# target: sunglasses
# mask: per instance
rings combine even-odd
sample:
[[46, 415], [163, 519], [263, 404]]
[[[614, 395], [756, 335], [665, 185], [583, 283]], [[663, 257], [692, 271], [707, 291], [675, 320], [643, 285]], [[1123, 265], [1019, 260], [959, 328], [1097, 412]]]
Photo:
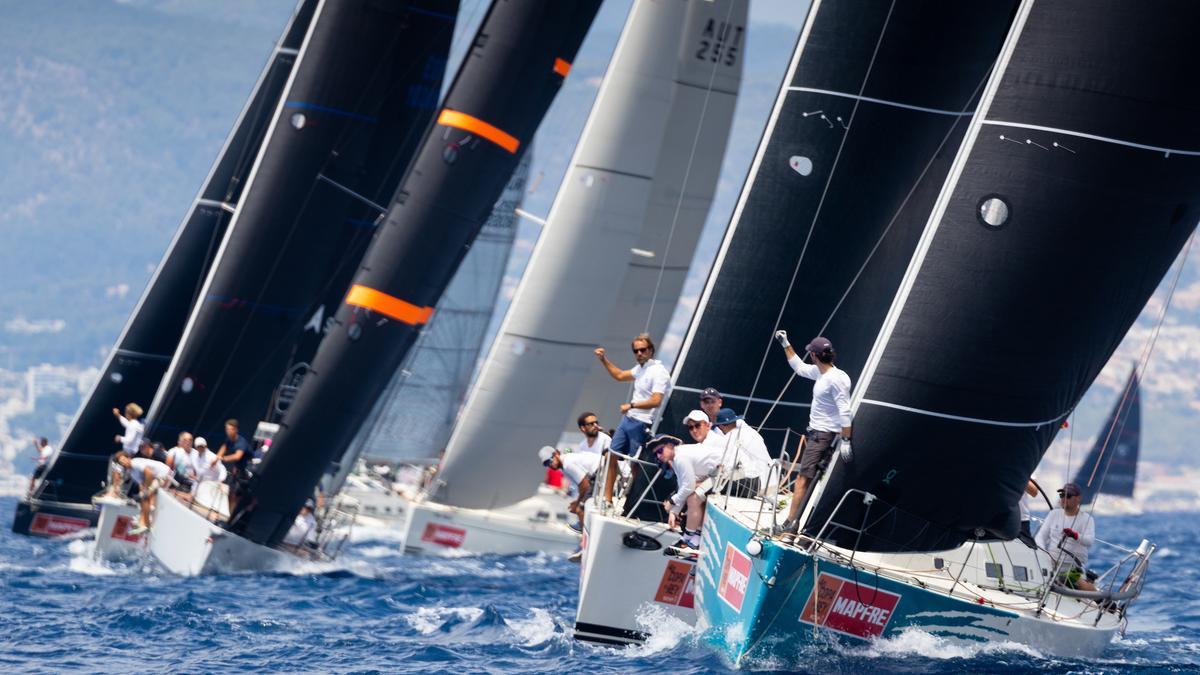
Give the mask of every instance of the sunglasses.
[[663, 456], [662, 455], [665, 450], [665, 446], [660, 446], [654, 450], [654, 454], [659, 457]]
[[632, 348], [632, 353], [637, 354], [645, 352], [650, 352], [652, 348], [646, 347], [642, 347], [644, 348]]
[[704, 425], [701, 423], [695, 423], [693, 424], [688, 424], [686, 425], [687, 429], [691, 430], [699, 428], [700, 428]]

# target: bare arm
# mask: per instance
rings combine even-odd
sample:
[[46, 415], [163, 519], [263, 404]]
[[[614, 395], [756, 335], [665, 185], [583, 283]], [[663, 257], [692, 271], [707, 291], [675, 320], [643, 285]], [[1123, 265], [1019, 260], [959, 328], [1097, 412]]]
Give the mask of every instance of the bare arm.
[[621, 370], [607, 358], [604, 348], [597, 348], [594, 353], [611, 376], [618, 381], [632, 381], [634, 377], [631, 370]]

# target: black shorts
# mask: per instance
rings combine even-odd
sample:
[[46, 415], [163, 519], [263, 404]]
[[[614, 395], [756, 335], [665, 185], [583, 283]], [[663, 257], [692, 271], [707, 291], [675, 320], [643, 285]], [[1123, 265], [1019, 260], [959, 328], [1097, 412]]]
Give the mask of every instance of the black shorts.
[[39, 464], [35, 469], [32, 475], [32, 479], [36, 480], [44, 475], [47, 469], [47, 464]]
[[811, 480], [815, 478], [817, 474], [827, 466], [832, 453], [832, 444], [837, 434], [832, 432], [809, 429], [806, 433], [805, 445], [800, 460], [799, 475]]

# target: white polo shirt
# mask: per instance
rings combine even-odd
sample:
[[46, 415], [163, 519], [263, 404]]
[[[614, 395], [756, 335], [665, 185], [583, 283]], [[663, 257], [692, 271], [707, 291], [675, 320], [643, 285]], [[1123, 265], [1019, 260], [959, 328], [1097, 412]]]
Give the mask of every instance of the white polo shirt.
[[[676, 476], [678, 488], [675, 494], [671, 497], [672, 511], [677, 514], [681, 512], [688, 496], [694, 492], [698, 483], [714, 473], [721, 464], [723, 453], [723, 444], [711, 444], [707, 443], [678, 445], [675, 449], [675, 456], [671, 463]], [[710, 434], [709, 438], [715, 438]]]
[[798, 375], [814, 381], [812, 402], [810, 410], [809, 427], [815, 430], [835, 433], [839, 433], [843, 427], [851, 426], [850, 398], [851, 388], [851, 380], [845, 372], [833, 366], [822, 375], [817, 365], [804, 363], [800, 356], [796, 355], [789, 359], [788, 363]]
[[119, 415], [118, 420], [124, 428], [121, 444], [122, 448], [126, 455], [132, 457], [136, 456], [143, 437], [144, 427], [142, 422], [138, 420], [129, 420]]
[[[650, 359], [643, 365], [636, 365], [630, 370], [634, 377], [633, 391], [630, 402], [640, 402], [651, 398], [652, 394], [657, 393], [663, 394], [663, 402], [669, 397], [671, 387], [670, 374], [663, 364], [658, 359]], [[631, 418], [652, 425], [657, 410], [634, 408], [630, 408], [626, 415]]]
[[600, 454], [587, 453], [572, 453], [559, 456], [562, 463], [562, 474], [577, 487], [583, 478], [594, 473], [599, 466], [601, 459]]
[[603, 432], [599, 432], [593, 444], [589, 445], [586, 435], [580, 442], [577, 447], [577, 453], [592, 453], [597, 455], [601, 454], [609, 448], [611, 444], [611, 437], [607, 434]]
[[145, 457], [137, 457], [131, 460], [130, 475], [132, 480], [140, 486], [143, 485], [145, 469], [151, 469], [152, 475], [159, 480], [166, 481], [171, 475], [171, 469], [165, 463]]
[[194, 447], [189, 455], [189, 461], [196, 478], [197, 483], [205, 481], [214, 481], [223, 482], [226, 477], [227, 471], [222, 461], [213, 463], [217, 456], [211, 449], [206, 448], [202, 451]]
[[727, 455], [731, 462], [735, 457], [742, 467], [743, 475], [748, 478], [755, 478], [764, 484], [769, 475], [772, 461], [763, 438], [752, 426], [739, 419], [736, 423], [736, 427], [722, 437], [722, 441], [732, 444]]

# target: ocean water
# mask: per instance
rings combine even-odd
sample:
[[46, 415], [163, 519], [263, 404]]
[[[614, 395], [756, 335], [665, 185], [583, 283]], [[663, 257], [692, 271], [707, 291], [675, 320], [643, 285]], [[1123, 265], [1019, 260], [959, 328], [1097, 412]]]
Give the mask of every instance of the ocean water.
[[[701, 673], [730, 670], [728, 664], [702, 644], [693, 630], [646, 607], [639, 618], [654, 635], [644, 646], [613, 648], [575, 642], [570, 636], [577, 591], [578, 568], [560, 556], [539, 555], [448, 558], [402, 557], [392, 532], [359, 530], [337, 565], [299, 569], [295, 574], [182, 578], [165, 575], [147, 564], [102, 565], [87, 558], [85, 539], [48, 541], [17, 536], [7, 530], [16, 500], [0, 499], [4, 530], [0, 534], [0, 672], [279, 672], [628, 673], [632, 672]], [[1053, 659], [1016, 645], [961, 646], [918, 632], [855, 647], [835, 644], [805, 647], [747, 669], [831, 673], [1088, 672], [1200, 672], [1200, 531], [1196, 514], [1148, 514], [1139, 516], [1103, 516], [1098, 519], [1100, 538], [1135, 545], [1144, 535], [1159, 544], [1146, 591], [1133, 610], [1128, 631], [1098, 660]]]

